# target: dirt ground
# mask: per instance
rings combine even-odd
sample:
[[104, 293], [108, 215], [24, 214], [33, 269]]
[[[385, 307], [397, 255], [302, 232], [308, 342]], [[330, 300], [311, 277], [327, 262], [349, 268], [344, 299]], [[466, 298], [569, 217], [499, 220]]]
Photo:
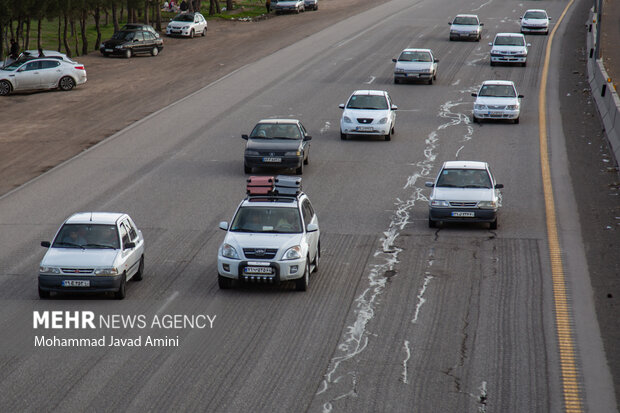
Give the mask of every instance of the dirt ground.
[[164, 38], [164, 50], [157, 57], [139, 56], [130, 59], [118, 58], [103, 58], [98, 51], [74, 59], [86, 66], [88, 82], [69, 92], [52, 91], [15, 94], [0, 99], [0, 196], [50, 169], [143, 117], [193, 92], [244, 65], [261, 58], [355, 14], [380, 4], [383, 0], [321, 0], [318, 11], [310, 11], [296, 15], [270, 15], [260, 21], [250, 22], [216, 20], [209, 21], [207, 37], [185, 38]]

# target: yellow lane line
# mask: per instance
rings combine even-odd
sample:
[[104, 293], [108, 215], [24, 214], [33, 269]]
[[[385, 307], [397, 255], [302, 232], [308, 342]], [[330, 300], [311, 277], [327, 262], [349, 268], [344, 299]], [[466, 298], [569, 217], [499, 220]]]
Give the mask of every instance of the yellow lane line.
[[547, 233], [551, 266], [557, 332], [563, 393], [564, 397], [564, 408], [566, 412], [579, 413], [583, 412], [583, 406], [578, 378], [578, 368], [576, 364], [574, 348], [574, 335], [571, 325], [571, 307], [568, 301], [561, 249], [558, 236], [553, 189], [551, 179], [547, 141], [546, 94], [550, 57], [552, 44], [556, 31], [574, 0], [570, 0], [552, 30], [547, 43], [539, 93], [539, 129], [540, 155], [545, 204]]

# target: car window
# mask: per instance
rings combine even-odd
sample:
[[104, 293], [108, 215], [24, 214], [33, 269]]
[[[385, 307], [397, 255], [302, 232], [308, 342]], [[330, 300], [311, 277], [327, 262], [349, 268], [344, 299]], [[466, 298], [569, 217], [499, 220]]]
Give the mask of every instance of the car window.
[[399, 61], [414, 62], [431, 62], [432, 60], [430, 53], [426, 52], [421, 52], [405, 51], [401, 53], [398, 59]]
[[247, 206], [239, 209], [231, 224], [230, 231], [235, 232], [270, 233], [301, 233], [301, 220], [299, 212], [296, 207], [261, 207]]
[[59, 248], [73, 248], [96, 249], [119, 249], [118, 233], [115, 225], [99, 224], [64, 224], [54, 240], [52, 247]]
[[494, 44], [500, 46], [522, 46], [525, 44], [524, 39], [523, 37], [517, 36], [497, 36], [495, 39]]
[[121, 223], [120, 226], [120, 232], [122, 244], [124, 246], [128, 243], [130, 242], [128, 231], [124, 223]]
[[140, 32], [135, 32], [134, 39], [134, 40], [143, 41], [144, 39], [143, 32], [139, 31]]
[[39, 70], [41, 65], [41, 62], [39, 61], [32, 61], [28, 63], [27, 63], [24, 68], [24, 71], [28, 71]]
[[516, 97], [516, 91], [512, 85], [483, 85], [480, 90], [478, 95], [484, 97]]
[[145, 40], [154, 40], [156, 38], [154, 34], [149, 32], [143, 32]]
[[475, 188], [491, 188], [491, 180], [487, 171], [478, 169], [444, 169], [440, 174], [437, 181], [436, 186], [439, 187]]
[[546, 19], [547, 17], [547, 15], [543, 12], [526, 12], [524, 16], [524, 18], [529, 19]]
[[346, 107], [350, 109], [382, 110], [388, 109], [388, 104], [385, 96], [381, 95], [353, 95], [348, 102]]
[[302, 204], [302, 211], [304, 223], [306, 227], [309, 225], [312, 220], [313, 216], [313, 212], [308, 200], [306, 198]]
[[194, 19], [192, 15], [186, 14], [180, 14], [173, 18], [173, 21], [188, 22], [192, 22]]
[[129, 235], [131, 241], [136, 241], [137, 239], [137, 232], [135, 228], [135, 227], [131, 221], [127, 219], [128, 220], [123, 221], [128, 231]]
[[54, 68], [60, 66], [60, 62], [58, 61], [52, 61], [46, 60], [40, 62], [41, 64], [41, 69], [49, 69]]
[[473, 17], [456, 17], [453, 22], [453, 24], [460, 25], [478, 25], [479, 23], [477, 18]]
[[306, 136], [307, 134], [307, 132], [303, 125], [300, 122], [299, 126], [301, 130], [303, 136]]

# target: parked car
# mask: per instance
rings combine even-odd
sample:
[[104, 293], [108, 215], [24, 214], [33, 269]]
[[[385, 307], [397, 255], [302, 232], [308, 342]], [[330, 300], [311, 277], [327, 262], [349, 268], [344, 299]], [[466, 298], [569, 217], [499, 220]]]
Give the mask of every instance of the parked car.
[[186, 13], [181, 13], [174, 17], [169, 23], [166, 28], [166, 35], [171, 36], [175, 35], [184, 36], [192, 38], [198, 34], [205, 36], [207, 31], [207, 21], [201, 13], [195, 12], [190, 12]]
[[522, 66], [526, 66], [528, 48], [532, 44], [526, 43], [524, 35], [520, 33], [497, 33], [493, 42], [488, 45], [493, 47], [490, 52], [490, 64], [493, 66], [498, 63], [518, 63]]
[[318, 0], [304, 0], [304, 10], [318, 10]]
[[100, 44], [100, 51], [103, 56], [121, 56], [129, 58], [138, 54], [150, 54], [156, 57], [163, 48], [163, 40], [159, 38], [149, 31], [143, 30], [125, 30], [116, 32], [112, 38]]
[[511, 120], [515, 123], [519, 123], [520, 111], [520, 100], [524, 96], [518, 94], [515, 86], [512, 81], [498, 80], [486, 80], [482, 85], [477, 93], [472, 93], [472, 96], [477, 97], [474, 103], [473, 118], [473, 122], [480, 122], [486, 119]]
[[391, 59], [395, 62], [394, 75], [394, 83], [399, 83], [408, 80], [423, 80], [430, 84], [436, 79], [437, 71], [437, 63], [440, 61], [434, 57], [431, 49], [415, 49], [411, 48], [403, 50], [397, 59]]
[[548, 16], [546, 11], [542, 9], [528, 9], [521, 18], [521, 33], [542, 33], [546, 35], [549, 33], [549, 25], [551, 18]]
[[0, 96], [4, 96], [16, 91], [22, 91], [44, 89], [53, 89], [58, 88], [64, 91], [72, 90], [75, 86], [83, 84], [87, 81], [87, 77], [85, 68], [82, 64], [75, 62], [70, 63], [53, 57], [48, 58], [34, 58], [23, 61], [18, 60], [3, 67], [0, 71]]
[[278, 0], [273, 8], [276, 14], [291, 12], [298, 14], [305, 11], [305, 0]]
[[49, 298], [51, 292], [113, 292], [117, 299], [124, 299], [126, 292], [126, 282], [132, 279], [138, 281], [142, 279], [144, 271], [144, 239], [134, 222], [127, 214], [106, 212], [80, 212], [72, 215], [65, 221], [57, 232], [52, 242], [43, 241], [40, 245], [48, 249], [40, 264], [38, 282], [39, 298]]
[[265, 119], [258, 122], [249, 135], [241, 135], [247, 142], [244, 154], [244, 173], [251, 173], [254, 168], [261, 167], [294, 169], [296, 174], [302, 175], [304, 166], [309, 163], [310, 140], [312, 139], [300, 121], [295, 119]]
[[340, 104], [339, 106], [343, 111], [340, 123], [340, 135], [342, 140], [346, 140], [349, 135], [378, 135], [389, 141], [394, 133], [397, 106], [393, 104], [388, 92], [380, 90], [356, 90], [350, 97], [346, 104]]
[[481, 34], [483, 23], [480, 23], [478, 16], [473, 14], [460, 14], [455, 17], [453, 21], [449, 22], [450, 28], [449, 40], [458, 40], [462, 39], [479, 41], [481, 38]]
[[428, 224], [430, 228], [434, 228], [438, 223], [447, 222], [488, 222], [491, 229], [497, 229], [498, 223], [497, 214], [500, 204], [499, 189], [503, 188], [503, 184], [497, 184], [486, 162], [468, 161], [449, 161], [444, 163], [435, 181], [424, 184], [433, 189], [429, 198], [429, 213]]
[[[221, 289], [231, 288], [234, 282], [278, 284], [285, 281], [294, 281], [297, 291], [307, 291], [310, 273], [319, 271], [320, 253], [320, 234], [318, 218], [308, 196], [301, 191], [301, 178], [281, 176], [274, 177], [251, 177], [248, 181], [248, 195], [239, 205], [230, 223], [224, 221], [219, 224], [219, 228], [226, 231], [226, 235], [218, 250], [218, 284]], [[252, 195], [251, 186], [253, 178], [259, 178], [263, 183], [269, 181], [273, 182], [272, 190], [260, 191], [260, 195]], [[283, 191], [278, 190], [279, 181], [286, 181], [290, 183], [295, 178], [298, 182], [298, 189], [289, 184]]]
[[150, 25], [139, 23], [128, 23], [121, 27], [120, 31], [135, 30], [141, 30], [150, 32], [156, 36], [158, 38], [160, 38], [160, 34]]

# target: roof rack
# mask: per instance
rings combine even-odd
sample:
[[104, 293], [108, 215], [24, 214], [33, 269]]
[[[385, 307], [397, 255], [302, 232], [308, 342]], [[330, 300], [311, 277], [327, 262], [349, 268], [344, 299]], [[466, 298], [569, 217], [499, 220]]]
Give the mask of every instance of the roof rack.
[[275, 177], [271, 176], [250, 176], [247, 180], [246, 192], [249, 197], [274, 198], [272, 197], [285, 198], [296, 198], [301, 192], [301, 178], [299, 177], [283, 175], [279, 175]]

